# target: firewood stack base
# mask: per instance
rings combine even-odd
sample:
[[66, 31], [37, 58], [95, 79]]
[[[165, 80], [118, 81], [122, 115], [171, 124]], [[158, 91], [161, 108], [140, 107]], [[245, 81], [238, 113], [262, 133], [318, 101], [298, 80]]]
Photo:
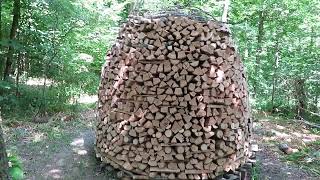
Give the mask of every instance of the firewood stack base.
[[233, 45], [227, 28], [218, 22], [214, 21], [203, 22], [183, 16], [170, 16], [151, 19], [136, 17], [130, 18], [121, 30], [115, 44], [108, 54], [102, 70], [101, 81], [99, 88], [99, 118], [96, 130], [96, 154], [103, 161], [110, 164], [114, 167], [130, 173], [138, 179], [162, 177], [169, 179], [212, 179], [228, 171], [237, 169], [241, 165], [245, 163], [249, 155], [249, 145], [251, 133], [251, 126], [250, 109], [248, 103], [248, 93], [243, 64]]

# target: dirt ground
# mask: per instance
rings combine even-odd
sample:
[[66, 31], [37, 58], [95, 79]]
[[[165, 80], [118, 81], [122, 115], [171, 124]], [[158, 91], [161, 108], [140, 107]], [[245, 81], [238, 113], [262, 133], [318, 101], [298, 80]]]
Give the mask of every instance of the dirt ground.
[[[87, 111], [80, 115], [80, 120], [74, 120], [67, 122], [62, 122], [58, 120], [50, 120], [53, 121], [59, 121], [46, 124], [41, 124], [34, 127], [34, 125], [21, 125], [14, 128], [5, 128], [9, 145], [20, 157], [23, 162], [26, 179], [38, 180], [43, 179], [90, 179], [94, 180], [117, 179], [116, 175], [116, 171], [109, 166], [102, 165], [95, 157], [94, 152], [94, 124], [95, 116], [94, 111]], [[296, 165], [289, 164], [280, 158], [285, 155], [279, 150], [277, 144], [269, 142], [277, 142], [285, 140], [290, 146], [295, 147], [305, 139], [309, 140], [320, 140], [319, 136], [311, 134], [300, 129], [293, 129], [294, 127], [282, 125], [278, 125], [267, 119], [254, 123], [254, 143], [258, 144], [259, 150], [256, 155], [259, 169], [258, 179], [283, 180], [295, 180], [320, 179], [320, 177]]]

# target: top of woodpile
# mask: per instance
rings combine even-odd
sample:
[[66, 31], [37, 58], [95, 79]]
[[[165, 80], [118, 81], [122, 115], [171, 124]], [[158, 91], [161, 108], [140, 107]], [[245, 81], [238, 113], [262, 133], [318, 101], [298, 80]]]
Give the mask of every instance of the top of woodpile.
[[196, 20], [200, 22], [205, 22], [209, 20], [212, 20], [217, 21], [206, 12], [198, 9], [189, 9], [175, 8], [171, 8], [171, 9], [154, 12], [155, 11], [145, 11], [142, 13], [131, 13], [133, 14], [129, 16], [129, 18], [138, 16], [150, 19], [154, 19], [172, 16], [179, 17], [188, 17], [188, 18]]
[[136, 0], [136, 1], [131, 8], [130, 16], [138, 16], [150, 19], [154, 19], [172, 16], [179, 17], [188, 17], [188, 18], [196, 20], [200, 22], [205, 22], [211, 20], [218, 21], [211, 14], [202, 9], [194, 7], [183, 6], [175, 4], [169, 2], [164, 4], [162, 0], [151, 0], [147, 1], [141, 0]]

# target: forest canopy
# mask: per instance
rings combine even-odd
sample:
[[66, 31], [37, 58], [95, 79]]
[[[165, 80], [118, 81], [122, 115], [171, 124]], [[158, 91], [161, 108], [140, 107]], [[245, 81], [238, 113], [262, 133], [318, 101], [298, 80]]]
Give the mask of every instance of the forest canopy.
[[[220, 21], [226, 1], [214, 0], [177, 0], [159, 1], [105, 0], [0, 0], [0, 90], [0, 104], [4, 116], [9, 117], [15, 114], [26, 114], [31, 117], [40, 114], [49, 114], [67, 110], [74, 111], [79, 105], [77, 99], [84, 94], [93, 95], [97, 94], [101, 68], [107, 51], [111, 48], [121, 24], [126, 21], [133, 9], [140, 12], [161, 10], [169, 8], [197, 9]], [[278, 114], [287, 117], [319, 121], [320, 71], [320, 37], [320, 2], [316, 0], [236, 0], [230, 2], [227, 19], [233, 38], [245, 64], [249, 82], [251, 106], [256, 111], [264, 111]]]

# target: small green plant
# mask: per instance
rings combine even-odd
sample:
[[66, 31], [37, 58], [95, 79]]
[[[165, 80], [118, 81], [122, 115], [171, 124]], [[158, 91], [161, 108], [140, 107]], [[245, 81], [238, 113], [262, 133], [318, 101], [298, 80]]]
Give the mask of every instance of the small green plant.
[[261, 178], [260, 179], [261, 169], [261, 162], [259, 161], [257, 161], [256, 164], [253, 165], [251, 173], [252, 174], [251, 176], [251, 180], [260, 180]]
[[24, 176], [22, 168], [22, 163], [20, 159], [19, 159], [17, 155], [10, 152], [8, 153], [9, 167], [9, 174], [12, 178], [14, 180], [20, 180], [24, 179]]
[[311, 133], [315, 134], [319, 134], [320, 136], [320, 129], [316, 128], [312, 128], [311, 130], [310, 128]]
[[[317, 140], [313, 142], [310, 144], [314, 146], [320, 146], [320, 140]], [[319, 148], [320, 148], [320, 147], [319, 147]]]
[[302, 149], [302, 150], [291, 154], [286, 157], [287, 160], [290, 161], [294, 162], [298, 162], [302, 160], [306, 157], [307, 157], [310, 151], [309, 148], [306, 148]]

